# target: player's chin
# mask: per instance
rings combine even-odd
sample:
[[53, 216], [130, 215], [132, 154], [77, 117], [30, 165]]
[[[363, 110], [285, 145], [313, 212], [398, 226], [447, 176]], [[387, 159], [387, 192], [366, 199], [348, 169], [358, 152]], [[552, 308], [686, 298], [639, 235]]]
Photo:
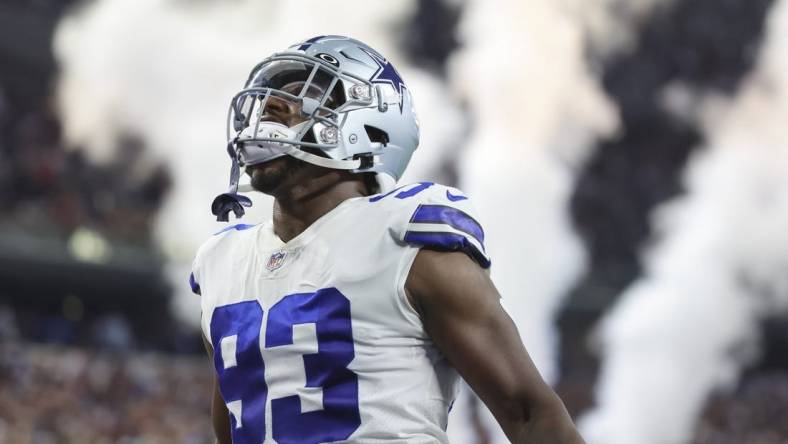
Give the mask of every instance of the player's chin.
[[268, 194], [273, 194], [286, 178], [288, 173], [289, 163], [286, 157], [282, 157], [259, 164], [248, 166], [246, 168], [246, 172], [250, 177], [251, 186], [256, 190]]

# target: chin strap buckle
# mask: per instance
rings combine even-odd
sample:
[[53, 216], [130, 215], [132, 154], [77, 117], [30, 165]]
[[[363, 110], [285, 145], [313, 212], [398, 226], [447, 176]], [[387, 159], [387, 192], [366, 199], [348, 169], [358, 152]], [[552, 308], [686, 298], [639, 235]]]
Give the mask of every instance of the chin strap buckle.
[[237, 138], [228, 143], [227, 150], [232, 162], [231, 168], [230, 181], [228, 192], [218, 195], [212, 203], [211, 208], [212, 213], [217, 217], [217, 221], [224, 222], [228, 222], [230, 210], [234, 213], [237, 219], [241, 218], [245, 213], [244, 207], [252, 207], [252, 201], [248, 197], [238, 194], [238, 190], [240, 177], [240, 157], [238, 152], [235, 148]]
[[212, 212], [217, 217], [217, 221], [226, 222], [229, 220], [229, 213], [232, 211], [237, 219], [241, 218], [245, 213], [244, 207], [252, 207], [252, 201], [248, 197], [235, 193], [231, 193], [227, 192], [220, 195], [215, 198], [211, 206]]

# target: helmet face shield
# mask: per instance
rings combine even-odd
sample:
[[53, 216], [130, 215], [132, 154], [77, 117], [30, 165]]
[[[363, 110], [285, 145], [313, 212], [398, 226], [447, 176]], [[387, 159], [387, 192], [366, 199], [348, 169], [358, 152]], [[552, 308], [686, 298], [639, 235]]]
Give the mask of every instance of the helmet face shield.
[[[257, 66], [251, 73], [244, 89], [233, 98], [228, 121], [228, 139], [233, 139], [238, 143], [275, 143], [280, 146], [309, 147], [329, 150], [337, 146], [340, 122], [338, 109], [346, 104], [345, 83], [335, 68], [299, 55], [286, 55], [282, 54], [268, 59]], [[279, 123], [291, 128], [297, 125], [299, 129], [294, 138], [280, 138], [272, 140], [266, 128], [269, 122]]]
[[344, 90], [341, 82], [335, 82], [337, 72], [332, 72], [327, 68], [312, 61], [302, 61], [286, 58], [281, 59], [259, 65], [251, 74], [245, 88], [250, 89], [266, 88], [274, 90], [284, 91], [299, 97], [308, 97], [321, 101], [324, 93], [331, 90], [326, 105], [334, 109], [344, 102]]

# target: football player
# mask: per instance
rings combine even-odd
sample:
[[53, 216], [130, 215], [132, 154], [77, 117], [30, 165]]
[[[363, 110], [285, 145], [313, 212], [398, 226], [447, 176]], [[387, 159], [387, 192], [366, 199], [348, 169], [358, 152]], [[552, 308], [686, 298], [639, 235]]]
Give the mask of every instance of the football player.
[[236, 224], [211, 237], [197, 252], [190, 281], [194, 292], [201, 295], [202, 327], [216, 373], [212, 413], [216, 435], [220, 443], [445, 443], [448, 418], [461, 375], [491, 410], [512, 443], [582, 443], [560, 399], [542, 379], [523, 346], [515, 326], [500, 304], [500, 297], [487, 273], [491, 263], [484, 246], [484, 233], [468, 197], [459, 190], [429, 182], [396, 186], [419, 142], [419, 129], [409, 90], [391, 62], [364, 43], [342, 36], [319, 36], [268, 57], [253, 68], [243, 89], [232, 98], [228, 119], [228, 152], [232, 160], [230, 190], [216, 198], [211, 209], [221, 222], [232, 212], [239, 218], [252, 201], [238, 192], [241, 168], [250, 176], [251, 188], [274, 197], [273, 221], [256, 225]]

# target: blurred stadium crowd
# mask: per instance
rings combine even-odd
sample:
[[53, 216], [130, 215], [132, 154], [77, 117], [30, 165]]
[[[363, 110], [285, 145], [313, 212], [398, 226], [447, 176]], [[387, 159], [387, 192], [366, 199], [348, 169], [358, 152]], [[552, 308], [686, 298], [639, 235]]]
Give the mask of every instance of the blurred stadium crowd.
[[[124, 256], [152, 256], [151, 223], [168, 187], [168, 173], [159, 166], [141, 181], [127, 167], [134, 164], [144, 148], [141, 141], [131, 136], [117, 142], [125, 156], [106, 166], [90, 163], [80, 150], [66, 150], [61, 139], [59, 124], [46, 97], [41, 98], [29, 108], [7, 98], [0, 88], [0, 243], [5, 247], [0, 255], [6, 284], [15, 281], [11, 288], [25, 292], [5, 296], [3, 310], [10, 313], [12, 308], [23, 334], [33, 339], [86, 344], [101, 341], [107, 326], [121, 326], [117, 330], [129, 330], [128, 322], [123, 305], [107, 313], [107, 303], [91, 304], [90, 293], [70, 286], [65, 275], [90, 271], [89, 265], [101, 266], [124, 260]], [[67, 296], [53, 294], [47, 282], [63, 284]], [[121, 266], [117, 272], [122, 276], [126, 270]], [[124, 281], [114, 284], [123, 288]], [[155, 277], [157, 271], [147, 271]]]
[[[72, 1], [9, 2], [0, 6], [0, 22], [2, 70], [0, 74], [0, 281], [2, 285], [0, 304], [3, 319], [13, 319], [13, 329], [7, 321], [2, 330], [16, 332], [23, 340], [103, 347], [108, 337], [116, 346], [141, 345], [151, 348], [168, 348], [154, 332], [141, 342], [135, 337], [145, 330], [145, 314], [134, 310], [134, 297], [154, 302], [151, 309], [166, 313], [166, 290], [159, 277], [161, 260], [152, 247], [151, 232], [152, 221], [167, 191], [170, 178], [165, 168], [155, 165], [141, 174], [134, 169], [145, 147], [139, 138], [132, 135], [117, 141], [117, 148], [124, 154], [114, 161], [100, 165], [90, 162], [80, 149], [66, 149], [61, 132], [61, 120], [55, 113], [53, 83], [57, 72], [51, 48], [52, 34], [57, 21]], [[98, 280], [79, 278], [86, 275], [99, 276]], [[108, 302], [107, 294], [116, 295]]]
[[210, 406], [205, 401], [210, 395], [211, 379], [206, 357], [177, 357], [140, 353], [133, 354], [104, 352], [82, 348], [40, 345], [23, 342], [0, 345], [0, 354], [6, 358], [0, 360], [0, 442], [22, 444], [91, 443], [114, 443], [131, 444], [142, 443], [163, 444], [172, 443], [195, 444], [211, 443]]
[[[0, 443], [211, 443], [209, 414], [210, 368], [201, 351], [199, 332], [175, 322], [168, 313], [168, 291], [161, 276], [161, 259], [152, 240], [152, 223], [171, 183], [170, 173], [163, 165], [146, 165], [141, 172], [128, 166], [139, 165], [146, 145], [132, 133], [116, 142], [121, 155], [103, 166], [92, 163], [77, 149], [66, 149], [52, 104], [52, 85], [56, 70], [48, 41], [59, 15], [71, 2], [32, 2], [0, 5], [0, 93]], [[604, 63], [604, 84], [619, 102], [627, 132], [602, 144], [581, 175], [572, 203], [575, 221], [589, 248], [592, 267], [558, 320], [562, 335], [562, 378], [556, 387], [574, 415], [592, 405], [592, 389], [598, 363], [589, 349], [589, 332], [617, 293], [640, 272], [637, 253], [648, 234], [648, 211], [653, 205], [681, 191], [678, 176], [690, 150], [698, 144], [699, 134], [668, 116], [658, 105], [657, 91], [675, 79], [730, 91], [750, 66], [769, 1], [679, 1], [673, 12], [644, 27], [641, 52]], [[710, 398], [695, 431], [694, 444], [775, 444], [788, 442], [788, 378], [784, 336], [788, 337], [786, 322], [777, 320], [764, 329], [763, 356], [748, 370], [738, 387]], [[411, 26], [412, 33], [432, 45], [408, 43], [412, 57], [441, 65], [456, 42], [446, 38], [457, 21], [457, 10], [431, 0]], [[42, 35], [25, 43], [8, 36], [25, 35], [33, 27]], [[77, 277], [83, 272], [100, 276], [99, 283], [82, 284]], [[626, 227], [626, 232], [610, 237], [609, 227]], [[704, 61], [686, 57], [687, 51], [704, 55]]]
[[135, 164], [144, 147], [141, 141], [132, 136], [117, 142], [124, 155], [111, 164], [99, 166], [89, 163], [80, 150], [66, 151], [62, 145], [59, 122], [46, 102], [20, 113], [16, 103], [11, 103], [4, 96], [4, 91], [0, 90], [0, 123], [2, 129], [0, 141], [0, 198], [3, 224], [22, 226], [31, 232], [53, 235], [65, 239], [79, 227], [89, 226], [107, 235], [117, 242], [126, 242], [143, 246], [148, 245], [151, 220], [167, 189], [168, 177], [166, 170], [160, 167], [142, 181], [135, 181], [127, 166]]

